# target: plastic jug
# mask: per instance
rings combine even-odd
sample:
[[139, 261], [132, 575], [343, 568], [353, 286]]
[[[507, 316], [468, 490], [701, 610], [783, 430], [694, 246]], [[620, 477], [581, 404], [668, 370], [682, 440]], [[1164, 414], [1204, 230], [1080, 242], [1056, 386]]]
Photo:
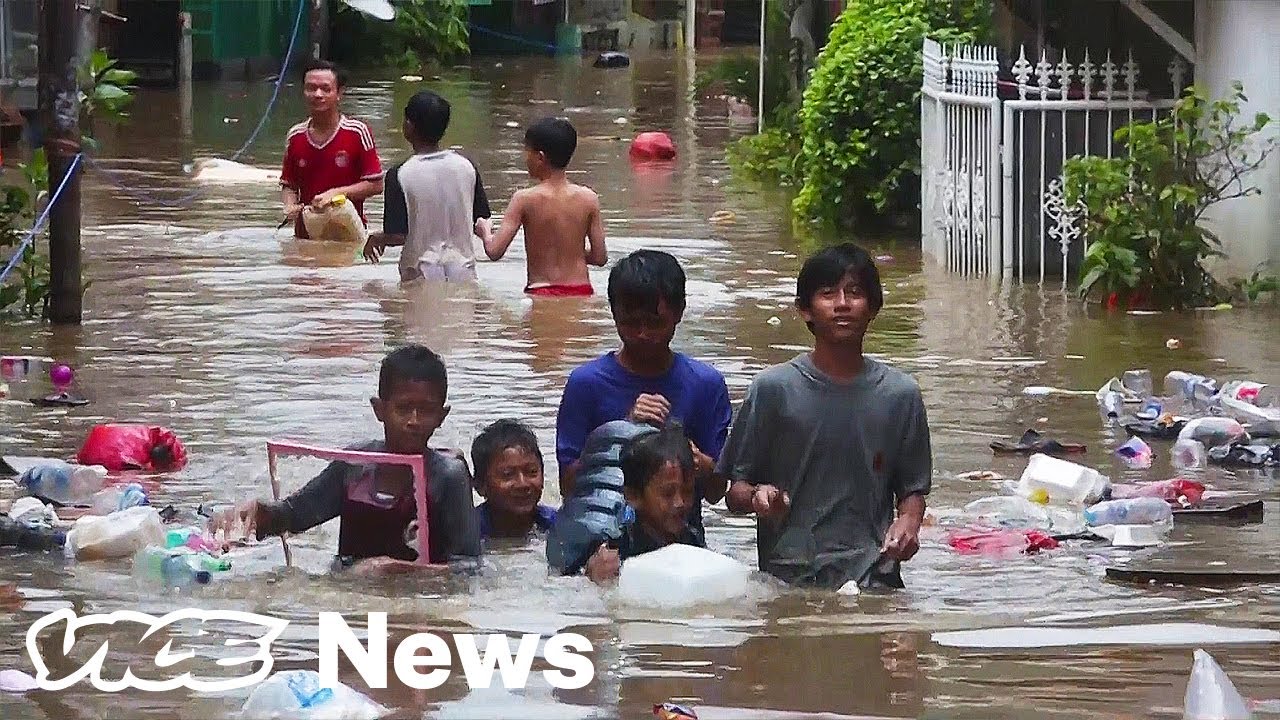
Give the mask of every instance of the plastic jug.
[[91, 502], [91, 512], [96, 515], [105, 515], [132, 507], [148, 505], [148, 495], [141, 485], [134, 483], [126, 485], [118, 485], [105, 488], [94, 495]]
[[1184, 697], [1184, 720], [1252, 720], [1253, 716], [1246, 701], [1240, 694], [1228, 676], [1208, 653], [1198, 648], [1194, 653], [1193, 666]]
[[278, 672], [256, 687], [246, 700], [240, 711], [240, 718], [258, 720], [286, 719], [293, 720], [376, 720], [391, 711], [368, 697], [340, 683], [330, 687], [321, 686], [318, 672], [310, 670], [291, 670]]
[[1139, 370], [1130, 370], [1125, 372], [1122, 377], [1122, 385], [1140, 398], [1150, 398], [1154, 393], [1154, 389], [1152, 375], [1149, 369], [1141, 369]]
[[1102, 502], [1085, 509], [1084, 514], [1085, 520], [1090, 526], [1107, 525], [1145, 525], [1172, 520], [1172, 509], [1166, 500], [1155, 497], [1138, 497]]
[[1194, 440], [1200, 442], [1206, 447], [1217, 447], [1238, 442], [1248, 437], [1244, 428], [1238, 421], [1231, 418], [1223, 417], [1204, 417], [1190, 421], [1179, 434], [1178, 440]]
[[101, 489], [108, 470], [104, 467], [75, 465], [59, 460], [54, 460], [31, 467], [22, 474], [18, 481], [19, 486], [25, 488], [30, 495], [56, 505], [88, 505], [96, 492]]
[[309, 237], [314, 240], [350, 243], [363, 243], [367, 240], [368, 232], [355, 207], [344, 195], [336, 195], [329, 206], [318, 212], [309, 205], [305, 206], [302, 211], [303, 222]]
[[660, 549], [628, 559], [622, 565], [617, 589], [620, 599], [628, 604], [656, 607], [708, 604], [726, 601], [747, 594], [751, 569], [739, 561], [712, 551], [684, 544], [672, 544]]
[[79, 560], [92, 560], [130, 557], [148, 545], [164, 545], [165, 533], [158, 511], [150, 505], [128, 508], [105, 516], [85, 515], [77, 520], [67, 535], [67, 551]]
[[205, 585], [211, 581], [211, 571], [196, 568], [186, 555], [153, 546], [148, 546], [139, 550], [134, 556], [133, 569], [134, 575], [146, 581], [160, 584], [167, 588], [181, 588], [196, 584]]
[[998, 527], [1014, 529], [1038, 529], [1060, 534], [1074, 534], [1082, 531], [1086, 527], [1081, 513], [1067, 508], [1042, 505], [1026, 498], [1014, 495], [983, 498], [970, 503], [964, 507], [965, 514], [978, 522]]
[[1031, 458], [1019, 481], [1016, 490], [1019, 495], [1029, 498], [1037, 491], [1042, 491], [1047, 497], [1049, 503], [1057, 504], [1078, 505], [1090, 504], [1104, 496], [1110, 486], [1109, 480], [1095, 470], [1081, 465], [1042, 454], [1035, 454]]

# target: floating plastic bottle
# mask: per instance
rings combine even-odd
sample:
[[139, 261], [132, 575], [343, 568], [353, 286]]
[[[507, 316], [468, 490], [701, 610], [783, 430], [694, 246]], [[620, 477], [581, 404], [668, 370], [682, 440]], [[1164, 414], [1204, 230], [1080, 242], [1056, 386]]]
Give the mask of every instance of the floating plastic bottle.
[[1110, 483], [1107, 478], [1091, 468], [1042, 454], [1032, 456], [1016, 487], [1017, 494], [1030, 499], [1038, 490], [1047, 494], [1047, 503], [1063, 505], [1085, 505], [1101, 499], [1109, 489]]
[[202, 551], [210, 553], [216, 553], [222, 549], [215, 541], [205, 536], [203, 532], [195, 528], [180, 528], [169, 530], [166, 535], [166, 548], [170, 549], [185, 547], [195, 551]]
[[1164, 395], [1169, 398], [1176, 398], [1185, 402], [1202, 405], [1208, 404], [1217, 393], [1218, 389], [1216, 381], [1207, 377], [1181, 371], [1172, 371], [1166, 375], [1164, 382]]
[[1247, 438], [1246, 429], [1237, 421], [1231, 418], [1223, 417], [1204, 417], [1190, 421], [1179, 434], [1178, 440], [1193, 440], [1201, 442], [1206, 448], [1233, 444]]
[[1181, 507], [1188, 507], [1197, 505], [1201, 502], [1205, 487], [1203, 483], [1178, 478], [1168, 480], [1141, 484], [1113, 485], [1111, 496], [1113, 500], [1117, 500], [1144, 497], [1155, 497]]
[[1210, 654], [1198, 648], [1194, 653], [1193, 666], [1184, 697], [1184, 720], [1252, 720], [1253, 716], [1246, 701], [1240, 694], [1230, 679]]
[[389, 710], [368, 697], [339, 682], [331, 686], [322, 686], [318, 672], [312, 670], [289, 670], [274, 673], [270, 678], [256, 686], [242, 706], [240, 718], [289, 718], [293, 720], [315, 720], [337, 718], [348, 720], [374, 720], [388, 714]]
[[1089, 526], [1110, 525], [1142, 525], [1168, 521], [1172, 519], [1172, 508], [1164, 499], [1153, 497], [1140, 497], [1102, 502], [1085, 509], [1083, 514]]
[[150, 582], [158, 582], [169, 588], [180, 588], [197, 584], [201, 585], [208, 584], [212, 577], [210, 571], [195, 568], [185, 555], [154, 546], [147, 546], [134, 555], [134, 575]]
[[316, 240], [349, 243], [363, 243], [367, 238], [367, 229], [355, 207], [345, 196], [340, 194], [335, 196], [330, 204], [318, 212], [309, 205], [305, 206], [302, 211], [303, 223], [310, 238]]
[[1122, 414], [1124, 401], [1119, 392], [1109, 391], [1102, 394], [1099, 399], [1099, 403], [1102, 410], [1107, 417], [1116, 418]]
[[132, 507], [143, 506], [149, 504], [147, 493], [140, 484], [133, 483], [124, 486], [118, 485], [105, 488], [94, 495], [91, 502], [92, 513], [98, 515], [105, 515]]
[[57, 505], [88, 505], [94, 495], [102, 488], [104, 479], [107, 475], [107, 471], [104, 467], [74, 465], [58, 460], [53, 460], [31, 467], [20, 476], [18, 484], [33, 496]]

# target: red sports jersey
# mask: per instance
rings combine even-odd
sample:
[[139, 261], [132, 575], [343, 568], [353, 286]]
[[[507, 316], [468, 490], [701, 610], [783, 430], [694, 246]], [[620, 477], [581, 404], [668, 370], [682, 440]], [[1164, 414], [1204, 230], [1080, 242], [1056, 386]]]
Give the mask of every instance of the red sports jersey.
[[[281, 179], [282, 186], [296, 190], [299, 194], [299, 201], [304, 204], [325, 191], [362, 181], [379, 179], [383, 173], [371, 130], [365, 123], [343, 115], [332, 137], [326, 142], [317, 144], [309, 132], [310, 120], [296, 125], [288, 132]], [[308, 237], [300, 214], [294, 227], [296, 236], [302, 238]], [[363, 211], [363, 201], [355, 201], [355, 207], [367, 224]]]

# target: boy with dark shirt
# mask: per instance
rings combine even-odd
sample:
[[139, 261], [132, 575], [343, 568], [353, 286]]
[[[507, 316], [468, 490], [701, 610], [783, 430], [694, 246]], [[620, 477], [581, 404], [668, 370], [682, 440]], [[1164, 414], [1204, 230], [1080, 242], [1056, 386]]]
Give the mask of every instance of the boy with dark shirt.
[[[404, 466], [359, 466], [334, 461], [304, 487], [279, 502], [251, 500], [215, 519], [213, 529], [229, 529], [238, 519], [259, 541], [268, 536], [302, 532], [341, 516], [338, 556], [344, 566], [356, 565], [364, 570], [407, 570], [419, 555], [411, 545], [416, 536], [416, 509], [412, 471]], [[472, 504], [471, 478], [465, 462], [455, 452], [430, 449], [427, 444], [450, 411], [446, 404], [447, 376], [442, 360], [426, 347], [411, 344], [386, 355], [380, 368], [378, 396], [370, 400], [376, 417], [384, 425], [384, 439], [355, 446], [355, 450], [404, 454], [425, 453], [428, 486], [430, 562], [474, 561], [480, 554], [479, 532]]]
[[864, 335], [884, 302], [878, 271], [866, 251], [849, 243], [822, 250], [806, 261], [798, 277], [796, 306], [815, 338], [814, 350], [763, 371], [750, 385], [719, 462], [719, 468], [732, 482], [726, 501], [731, 512], [757, 514], [759, 568], [789, 583], [837, 589], [852, 581], [863, 587], [903, 587], [899, 564], [915, 555], [931, 482], [931, 450], [928, 422], [920, 389], [914, 380], [902, 372], [863, 355]]
[[544, 465], [536, 436], [529, 428], [515, 420], [503, 419], [490, 424], [475, 438], [471, 451], [476, 480], [476, 492], [486, 499], [476, 509], [481, 537], [525, 538], [533, 531], [546, 532], [555, 524], [556, 510], [540, 503], [544, 487]]

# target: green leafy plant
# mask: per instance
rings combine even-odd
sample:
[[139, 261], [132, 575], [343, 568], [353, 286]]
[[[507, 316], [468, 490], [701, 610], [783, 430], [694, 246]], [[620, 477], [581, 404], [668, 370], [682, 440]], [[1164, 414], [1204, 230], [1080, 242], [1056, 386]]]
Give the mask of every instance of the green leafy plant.
[[1266, 264], [1261, 264], [1254, 271], [1249, 278], [1234, 278], [1229, 281], [1232, 291], [1233, 300], [1240, 302], [1257, 302], [1264, 293], [1271, 293], [1273, 297], [1280, 296], [1280, 277], [1274, 274], [1263, 274], [1267, 271]]
[[389, 23], [373, 19], [343, 4], [339, 4], [333, 20], [335, 42], [332, 53], [335, 58], [350, 64], [390, 66], [408, 70], [420, 69], [430, 61], [446, 62], [469, 55], [468, 0], [408, 0], [396, 4], [396, 18]]
[[976, 42], [984, 38], [990, 25], [991, 0], [852, 0], [834, 25], [829, 42], [820, 55], [799, 114], [801, 146], [798, 170], [803, 183], [792, 207], [797, 221], [844, 229], [913, 207], [919, 169], [921, 46], [926, 35], [947, 43]]
[[1257, 113], [1250, 122], [1239, 123], [1240, 104], [1247, 101], [1240, 84], [1235, 82], [1230, 98], [1211, 102], [1202, 90], [1190, 87], [1168, 115], [1153, 122], [1136, 122], [1116, 130], [1115, 137], [1127, 150], [1118, 157], [1074, 157], [1064, 165], [1065, 201], [1080, 209], [1088, 247], [1081, 269], [1080, 296], [1106, 295], [1108, 305], [1120, 304], [1175, 308], [1218, 303], [1230, 298], [1230, 289], [1215, 280], [1205, 263], [1223, 255], [1219, 238], [1201, 224], [1205, 211], [1221, 201], [1260, 194], [1260, 190], [1245, 181], [1275, 148], [1275, 142], [1260, 135], [1271, 121], [1265, 113]]
[[127, 109], [133, 99], [133, 83], [138, 76], [135, 72], [118, 68], [118, 62], [110, 57], [105, 49], [98, 49], [91, 54], [86, 64], [80, 68], [79, 77], [81, 112], [82, 143], [91, 150], [96, 150], [96, 143], [93, 139], [94, 124], [99, 121], [115, 125], [128, 118]]

